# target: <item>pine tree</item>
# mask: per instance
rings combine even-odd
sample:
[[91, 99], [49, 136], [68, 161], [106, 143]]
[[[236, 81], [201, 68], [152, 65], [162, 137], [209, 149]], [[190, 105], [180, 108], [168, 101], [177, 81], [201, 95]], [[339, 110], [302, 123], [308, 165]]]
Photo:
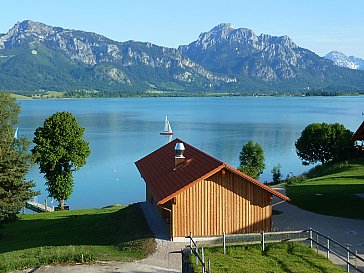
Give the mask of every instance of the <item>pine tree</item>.
[[14, 126], [18, 121], [18, 116], [20, 111], [20, 107], [10, 95], [5, 93], [0, 93], [0, 171], [0, 225], [6, 223], [17, 220], [16, 215], [25, 204], [25, 201], [38, 194], [32, 190], [35, 185], [32, 181], [26, 181], [25, 177], [29, 169], [31, 160], [31, 155], [27, 153], [29, 146], [29, 141], [24, 137], [17, 139], [14, 138]]

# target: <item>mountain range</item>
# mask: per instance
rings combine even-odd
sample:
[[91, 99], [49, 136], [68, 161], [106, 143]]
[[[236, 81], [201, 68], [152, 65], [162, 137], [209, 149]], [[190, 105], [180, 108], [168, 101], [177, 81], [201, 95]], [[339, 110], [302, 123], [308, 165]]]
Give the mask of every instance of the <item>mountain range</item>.
[[308, 90], [327, 91], [364, 91], [364, 71], [355, 70], [339, 67], [332, 61], [321, 57], [307, 49], [299, 47], [287, 36], [256, 35], [252, 30], [244, 28], [235, 29], [229, 24], [221, 24], [206, 32], [200, 34], [196, 41], [174, 48], [158, 46], [148, 42], [127, 41], [123, 42], [114, 41], [98, 34], [49, 26], [42, 23], [27, 20], [18, 23], [5, 34], [0, 34], [0, 90], [12, 91], [31, 94], [47, 91], [66, 91], [70, 92], [92, 90], [106, 95], [125, 94], [139, 95], [156, 92], [174, 92], [186, 94], [198, 92], [236, 92], [240, 93], [277, 92], [304, 92]]
[[331, 52], [325, 55], [324, 58], [331, 60], [337, 65], [343, 67], [349, 68], [351, 69], [364, 70], [364, 59], [359, 58], [354, 56], [347, 56], [343, 53], [336, 51], [331, 51]]

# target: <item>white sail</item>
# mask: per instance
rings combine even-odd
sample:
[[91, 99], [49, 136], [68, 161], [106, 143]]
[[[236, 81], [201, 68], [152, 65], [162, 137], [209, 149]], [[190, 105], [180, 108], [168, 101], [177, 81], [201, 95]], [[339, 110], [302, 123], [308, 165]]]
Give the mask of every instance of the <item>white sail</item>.
[[169, 130], [169, 126], [170, 128], [169, 122], [167, 117], [167, 115], [165, 119], [164, 132], [168, 132]]
[[167, 132], [170, 132], [171, 134], [172, 130], [171, 126], [169, 122], [170, 121], [167, 121], [168, 125], [167, 123]]
[[173, 132], [167, 116], [166, 117], [164, 127], [163, 133], [162, 131], [161, 134], [169, 135], [173, 134]]

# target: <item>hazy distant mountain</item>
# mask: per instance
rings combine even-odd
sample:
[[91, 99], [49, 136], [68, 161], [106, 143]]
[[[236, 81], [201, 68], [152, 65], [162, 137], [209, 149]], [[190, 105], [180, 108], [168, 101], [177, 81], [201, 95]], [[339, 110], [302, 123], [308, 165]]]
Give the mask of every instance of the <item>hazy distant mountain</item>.
[[349, 68], [351, 69], [364, 70], [364, 59], [352, 56], [347, 56], [344, 54], [340, 52], [336, 51], [331, 51], [331, 52], [324, 56], [324, 58], [331, 60], [337, 65], [343, 67]]
[[302, 91], [310, 87], [310, 90], [364, 90], [364, 72], [345, 69], [336, 66], [330, 61], [320, 57], [308, 50], [298, 47], [287, 36], [277, 37], [263, 34], [258, 36], [248, 29], [234, 29], [228, 24], [222, 24], [200, 35], [197, 41], [177, 49], [164, 47], [145, 42], [117, 42], [98, 34], [49, 26], [28, 20], [16, 24], [8, 33], [0, 35], [0, 89], [37, 92], [41, 90], [69, 91], [78, 90], [98, 90], [111, 94], [115, 92], [126, 92], [134, 94], [147, 91], [176, 91], [180, 92], [239, 91], [243, 92]]

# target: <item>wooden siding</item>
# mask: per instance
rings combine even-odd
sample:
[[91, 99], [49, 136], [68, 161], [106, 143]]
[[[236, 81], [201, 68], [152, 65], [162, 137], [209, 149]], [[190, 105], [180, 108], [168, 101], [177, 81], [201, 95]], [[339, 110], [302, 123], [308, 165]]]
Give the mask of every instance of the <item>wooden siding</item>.
[[270, 203], [272, 194], [254, 184], [244, 180], [245, 179], [228, 170], [224, 169], [219, 172], [206, 179], [199, 182], [176, 196], [174, 205], [172, 205], [172, 222], [171, 237], [181, 237], [189, 235], [191, 231], [193, 236], [210, 236], [226, 234], [268, 231], [271, 229], [271, 223], [272, 209]]

